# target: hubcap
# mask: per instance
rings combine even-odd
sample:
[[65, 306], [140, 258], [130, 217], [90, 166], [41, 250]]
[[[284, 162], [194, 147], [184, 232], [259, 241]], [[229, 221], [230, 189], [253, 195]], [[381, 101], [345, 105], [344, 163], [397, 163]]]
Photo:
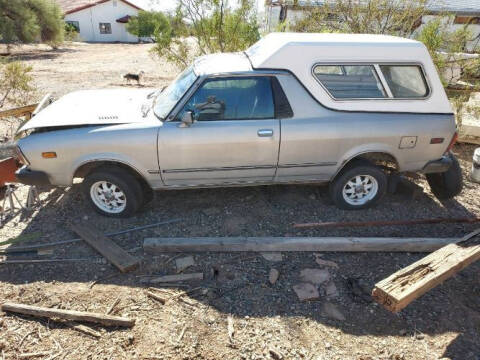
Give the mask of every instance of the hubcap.
[[122, 212], [126, 206], [126, 197], [123, 191], [119, 187], [112, 183], [105, 181], [99, 181], [91, 185], [90, 194], [91, 198], [95, 205], [103, 211], [114, 214]]
[[369, 175], [357, 175], [348, 181], [343, 188], [342, 193], [344, 199], [348, 204], [356, 206], [363, 205], [374, 198], [377, 194], [378, 190], [378, 184], [377, 180], [373, 177]]

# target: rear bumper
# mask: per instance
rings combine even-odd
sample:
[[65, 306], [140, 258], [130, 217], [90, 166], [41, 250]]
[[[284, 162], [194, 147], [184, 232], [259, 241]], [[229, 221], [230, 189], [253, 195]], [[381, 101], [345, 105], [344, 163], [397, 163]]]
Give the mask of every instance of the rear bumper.
[[17, 170], [15, 174], [17, 179], [17, 182], [28, 185], [39, 185], [37, 186], [51, 185], [49, 178], [45, 172], [32, 170], [25, 166]]
[[425, 174], [434, 173], [440, 173], [445, 172], [449, 169], [453, 162], [452, 158], [449, 156], [443, 156], [441, 159], [428, 162], [424, 167], [421, 172]]

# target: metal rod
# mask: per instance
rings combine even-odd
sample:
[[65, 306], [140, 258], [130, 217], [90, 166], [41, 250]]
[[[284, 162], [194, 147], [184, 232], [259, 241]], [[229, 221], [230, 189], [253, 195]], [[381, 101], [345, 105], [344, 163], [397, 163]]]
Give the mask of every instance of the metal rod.
[[[28, 245], [20, 247], [0, 249], [0, 254], [22, 252], [35, 251], [35, 250], [52, 247], [54, 246], [84, 241], [80, 238], [75, 238], [68, 240], [60, 241], [41, 244], [36, 244]], [[141, 226], [119, 231], [107, 233], [104, 235], [109, 236], [115, 236], [131, 232], [143, 230], [166, 224], [175, 223], [180, 221], [183, 219], [173, 219], [160, 222], [153, 224]]]

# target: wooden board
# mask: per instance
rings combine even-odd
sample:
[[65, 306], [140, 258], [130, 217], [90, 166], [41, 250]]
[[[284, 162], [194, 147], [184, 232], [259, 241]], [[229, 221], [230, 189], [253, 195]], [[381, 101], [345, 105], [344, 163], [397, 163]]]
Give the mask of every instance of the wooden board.
[[18, 313], [38, 317], [42, 317], [62, 319], [74, 321], [82, 321], [102, 324], [108, 326], [122, 326], [131, 327], [135, 324], [135, 320], [123, 317], [114, 316], [97, 313], [69, 310], [48, 308], [14, 303], [4, 303], [1, 307], [2, 311]]
[[18, 117], [27, 115], [30, 116], [36, 108], [37, 108], [38, 104], [31, 104], [33, 105], [28, 105], [12, 109], [1, 111], [0, 112], [0, 120], [1, 118], [10, 117]]
[[374, 300], [392, 312], [398, 312], [419, 297], [472, 263], [480, 259], [480, 240], [470, 245], [465, 241], [480, 234], [480, 229], [462, 238], [461, 242], [454, 244], [447, 245], [405, 268], [398, 271], [387, 278], [377, 283], [372, 292]]
[[114, 265], [123, 273], [134, 269], [140, 264], [140, 260], [131, 255], [103, 234], [91, 226], [89, 226], [78, 224], [71, 224], [71, 229], [82, 238], [90, 245]]
[[154, 284], [155, 283], [164, 283], [171, 282], [184, 281], [199, 280], [203, 280], [205, 274], [201, 273], [188, 273], [190, 274], [185, 274], [167, 275], [158, 277], [154, 277], [147, 279], [146, 279], [142, 282], [146, 282]]
[[215, 237], [199, 237], [197, 238], [145, 238], [143, 246], [145, 251], [149, 253], [178, 252], [257, 252], [280, 251], [315, 251], [324, 252], [328, 251], [353, 252], [429, 252], [434, 251], [448, 244], [453, 243], [459, 240], [450, 238], [374, 238], [336, 237]]

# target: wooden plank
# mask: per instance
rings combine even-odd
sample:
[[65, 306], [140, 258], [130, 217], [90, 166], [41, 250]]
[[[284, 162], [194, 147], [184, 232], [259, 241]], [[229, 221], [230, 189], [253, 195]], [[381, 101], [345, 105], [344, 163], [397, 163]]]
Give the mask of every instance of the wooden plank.
[[480, 234], [480, 229], [467, 235], [459, 243], [447, 245], [405, 268], [398, 271], [387, 278], [377, 283], [371, 294], [375, 300], [389, 310], [393, 312], [397, 312], [404, 308], [414, 300], [474, 262], [480, 259], [480, 240], [470, 245], [465, 241]]
[[107, 326], [118, 326], [131, 327], [135, 324], [135, 320], [123, 317], [114, 316], [97, 313], [79, 311], [49, 308], [6, 302], [1, 307], [2, 311], [6, 312], [10, 312], [33, 316], [36, 317], [43, 317], [61, 319], [75, 321], [79, 321], [97, 323]]
[[148, 278], [141, 282], [146, 282], [154, 284], [155, 283], [163, 283], [181, 281], [199, 280], [203, 280], [204, 276], [203, 273], [191, 273], [187, 274], [167, 275], [164, 276]]
[[36, 108], [39, 104], [30, 104], [32, 105], [28, 105], [11, 109], [2, 111], [0, 111], [0, 120], [1, 118], [10, 117], [17, 117], [26, 115], [30, 115]]
[[114, 265], [123, 273], [133, 270], [140, 264], [140, 260], [131, 255], [103, 234], [91, 226], [87, 226], [79, 224], [71, 224], [71, 228], [75, 232], [96, 250]]
[[256, 252], [283, 251], [354, 252], [429, 252], [434, 251], [448, 244], [453, 243], [460, 239], [450, 238], [369, 238], [347, 237], [194, 237], [192, 238], [145, 238], [143, 246], [145, 251], [154, 254], [168, 252]]

